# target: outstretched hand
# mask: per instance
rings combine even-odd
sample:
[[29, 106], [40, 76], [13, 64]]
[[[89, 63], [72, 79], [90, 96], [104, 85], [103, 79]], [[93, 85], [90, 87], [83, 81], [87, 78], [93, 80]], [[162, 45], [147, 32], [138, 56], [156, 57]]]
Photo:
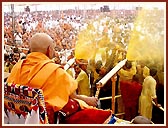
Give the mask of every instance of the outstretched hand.
[[87, 97], [86, 96], [85, 101], [88, 105], [96, 107], [98, 104], [98, 99], [95, 97]]
[[82, 100], [88, 104], [90, 106], [96, 107], [98, 104], [98, 98], [94, 97], [90, 97], [81, 95], [77, 95], [75, 91], [74, 94], [73, 92], [70, 96], [70, 98], [76, 98]]

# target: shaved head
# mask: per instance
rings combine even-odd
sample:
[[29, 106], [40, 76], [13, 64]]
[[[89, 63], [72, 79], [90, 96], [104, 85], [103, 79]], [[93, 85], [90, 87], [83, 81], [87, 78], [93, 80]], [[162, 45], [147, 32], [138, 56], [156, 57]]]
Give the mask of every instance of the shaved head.
[[50, 54], [49, 52], [52, 50], [50, 49], [55, 47], [54, 46], [53, 40], [48, 34], [44, 33], [35, 33], [37, 34], [33, 35], [30, 41], [30, 48], [31, 52], [40, 52], [45, 54], [50, 58], [52, 57], [48, 54]]

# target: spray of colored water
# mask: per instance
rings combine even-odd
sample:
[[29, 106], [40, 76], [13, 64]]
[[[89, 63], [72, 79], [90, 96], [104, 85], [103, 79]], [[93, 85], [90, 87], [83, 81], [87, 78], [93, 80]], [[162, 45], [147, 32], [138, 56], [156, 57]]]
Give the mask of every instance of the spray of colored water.
[[78, 38], [77, 43], [75, 49], [75, 58], [80, 59], [85, 59], [87, 60], [96, 58], [96, 56], [102, 60], [107, 57], [105, 55], [106, 49], [112, 48], [117, 44], [121, 46], [120, 44], [124, 43], [129, 46], [128, 47], [127, 54], [126, 58], [129, 60], [138, 61], [142, 61], [147, 65], [149, 64], [163, 66], [164, 62], [164, 27], [165, 29], [164, 22], [164, 10], [157, 10], [155, 9], [151, 10], [147, 10], [143, 9], [138, 12], [136, 19], [135, 19], [133, 24], [134, 24], [133, 30], [127, 29], [121, 29], [120, 26], [124, 25], [127, 21], [119, 19], [109, 18], [111, 19], [101, 17], [98, 19], [94, 21], [90, 21], [88, 24], [87, 28], [78, 33]]
[[134, 60], [143, 61], [146, 65], [150, 65], [149, 64], [157, 66], [158, 65], [163, 65], [164, 63], [164, 26], [164, 11], [162, 10], [157, 10], [155, 9], [151, 10], [147, 10], [143, 9], [139, 11], [139, 12], [134, 23], [134, 28], [131, 34], [129, 44], [128, 46], [127, 57], [128, 60]]
[[113, 27], [112, 23], [109, 23], [109, 20], [105, 18], [99, 17], [99, 19], [90, 21], [88, 24], [87, 28], [79, 32], [78, 37], [77, 43], [75, 49], [75, 58], [80, 59], [84, 59], [88, 60], [93, 59], [101, 60], [105, 62], [106, 54], [106, 49], [108, 46], [113, 44], [112, 37], [109, 32], [109, 30]]

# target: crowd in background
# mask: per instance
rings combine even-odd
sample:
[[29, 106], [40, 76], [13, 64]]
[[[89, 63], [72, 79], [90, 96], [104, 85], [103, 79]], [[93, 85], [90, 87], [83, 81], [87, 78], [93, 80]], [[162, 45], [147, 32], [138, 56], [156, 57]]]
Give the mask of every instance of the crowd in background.
[[[70, 59], [74, 58], [76, 42], [78, 41], [78, 33], [83, 30], [87, 29], [89, 27], [94, 27], [93, 32], [96, 28], [99, 32], [97, 36], [101, 38], [98, 45], [102, 48], [106, 48], [104, 57], [102, 54], [101, 59], [93, 60], [76, 59], [76, 63], [69, 68], [67, 72], [75, 79], [77, 80], [79, 84], [78, 93], [90, 96], [94, 96], [96, 91], [96, 82], [102, 78], [106, 74], [120, 61], [126, 58], [126, 54], [130, 37], [130, 34], [133, 29], [135, 17], [131, 15], [127, 15], [119, 17], [109, 17], [110, 13], [106, 14], [106, 18], [102, 18], [101, 19], [102, 15], [95, 15], [99, 13], [96, 13], [93, 18], [93, 12], [86, 12], [85, 17], [80, 14], [76, 15], [72, 13], [59, 13], [56, 11], [42, 11], [38, 12], [24, 12], [19, 14], [15, 17], [14, 26], [14, 30], [10, 15], [11, 14], [5, 13], [4, 16], [4, 71], [10, 73], [15, 63], [19, 61], [19, 59], [24, 59], [29, 52], [29, 41], [32, 36], [36, 33], [40, 32], [46, 33], [50, 35], [54, 41], [56, 45], [55, 52], [55, 58], [52, 59], [58, 64], [65, 65]], [[133, 75], [137, 74], [142, 75], [138, 83], [142, 84], [145, 76], [143, 76], [145, 72], [143, 72], [146, 66], [148, 71], [152, 66], [149, 61], [148, 65], [143, 65], [143, 63], [139, 62], [131, 62], [131, 68], [135, 71]], [[164, 83], [164, 65], [162, 65], [161, 68], [159, 67], [158, 75], [156, 79], [157, 81], [157, 87], [163, 87]], [[111, 96], [111, 83], [107, 83], [107, 84], [101, 91], [100, 97], [107, 96]], [[111, 101], [102, 102], [102, 108], [107, 109], [111, 108]], [[112, 43], [105, 44], [100, 42], [102, 39]], [[93, 22], [93, 26], [89, 26], [91, 22], [96, 19], [98, 20]], [[159, 101], [164, 105], [163, 101], [160, 97]], [[163, 97], [163, 95], [158, 92], [158, 96]], [[118, 74], [121, 80], [122, 75]], [[84, 86], [88, 86], [85, 89]], [[84, 79], [85, 82], [81, 81]]]

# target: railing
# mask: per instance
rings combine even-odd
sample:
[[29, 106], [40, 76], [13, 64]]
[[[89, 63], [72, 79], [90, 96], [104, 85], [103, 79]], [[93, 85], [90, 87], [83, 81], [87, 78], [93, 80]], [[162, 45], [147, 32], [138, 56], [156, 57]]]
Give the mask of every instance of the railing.
[[[99, 100], [103, 100], [112, 99], [112, 109], [115, 113], [115, 99], [121, 97], [121, 95], [115, 95], [115, 90], [116, 78], [116, 74], [125, 64], [127, 60], [128, 59], [125, 59], [120, 62], [108, 73], [97, 83], [96, 84], [97, 90], [95, 96], [96, 97], [98, 98], [100, 90], [100, 88], [104, 86], [109, 79], [111, 78], [112, 82], [112, 96], [107, 97], [99, 98]], [[162, 107], [158, 107], [158, 108], [164, 112], [164, 108]], [[125, 113], [119, 113], [121, 114], [115, 114], [117, 115], [121, 115]], [[157, 106], [156, 105], [152, 100], [153, 105]]]
[[108, 97], [100, 98], [99, 100], [113, 99], [112, 100], [112, 109], [115, 113], [115, 99], [119, 97], [121, 97], [121, 95], [115, 96], [115, 91], [116, 77], [117, 77], [116, 74], [125, 64], [127, 60], [128, 59], [125, 59], [121, 61], [108, 73], [97, 83], [96, 84], [97, 90], [95, 96], [96, 97], [98, 98], [100, 90], [100, 88], [104, 86], [111, 77], [112, 83], [112, 97]]
[[[111, 77], [112, 83], [112, 96], [108, 97], [104, 97], [99, 99], [100, 100], [112, 99], [112, 110], [115, 111], [115, 99], [121, 97], [121, 95], [119, 95], [115, 96], [115, 90], [116, 78], [116, 74], [125, 64], [127, 60], [128, 59], [125, 59], [121, 61], [108, 73], [97, 83], [96, 84], [97, 90], [95, 96], [96, 97], [98, 98], [100, 90], [100, 88], [104, 86]], [[65, 70], [69, 69], [70, 66], [75, 62], [75, 58], [73, 58], [69, 60], [64, 67]], [[122, 113], [120, 114], [125, 114], [123, 113]], [[119, 113], [118, 115], [120, 115]]]

